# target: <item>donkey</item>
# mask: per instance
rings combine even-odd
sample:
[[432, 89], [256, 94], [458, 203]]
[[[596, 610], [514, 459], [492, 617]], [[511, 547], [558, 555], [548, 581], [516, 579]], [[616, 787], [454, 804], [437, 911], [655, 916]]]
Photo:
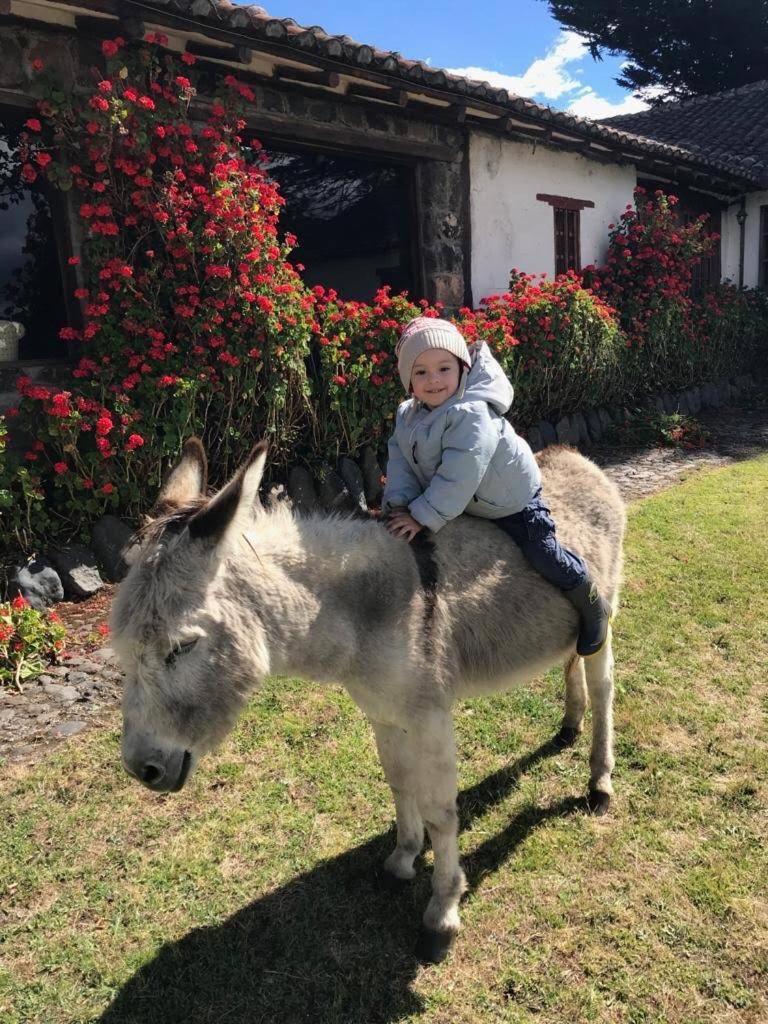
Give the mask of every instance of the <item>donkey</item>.
[[[213, 497], [206, 498], [207, 463], [201, 442], [191, 438], [162, 489], [137, 556], [115, 599], [111, 621], [113, 644], [124, 673], [122, 756], [126, 770], [154, 792], [180, 791], [200, 758], [224, 739], [251, 693], [272, 673], [343, 684], [372, 725], [382, 766], [395, 799], [397, 846], [384, 863], [385, 876], [401, 882], [413, 878], [426, 827], [434, 853], [432, 894], [423, 917], [419, 956], [435, 963], [445, 956], [459, 928], [458, 904], [467, 884], [458, 858], [457, 771], [451, 705], [457, 700], [510, 687], [536, 677], [556, 664], [565, 664], [565, 714], [557, 741], [565, 747], [581, 732], [588, 693], [593, 709], [589, 805], [596, 814], [608, 810], [613, 764], [613, 661], [610, 632], [602, 651], [584, 660], [576, 655], [577, 616], [567, 599], [529, 567], [512, 541], [491, 523], [463, 515], [431, 539], [405, 543], [371, 519], [319, 514], [298, 516], [282, 503], [264, 509], [257, 498], [266, 460], [266, 444], [258, 445], [236, 475]], [[617, 489], [595, 465], [571, 449], [559, 447], [539, 454], [545, 492], [564, 543], [584, 554], [603, 595], [617, 608], [625, 514]]]

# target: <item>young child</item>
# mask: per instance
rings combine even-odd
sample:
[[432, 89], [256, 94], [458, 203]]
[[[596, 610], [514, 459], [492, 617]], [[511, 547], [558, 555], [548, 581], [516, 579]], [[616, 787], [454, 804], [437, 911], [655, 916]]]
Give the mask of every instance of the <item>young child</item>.
[[411, 540], [424, 526], [434, 533], [463, 512], [492, 520], [515, 540], [530, 564], [548, 581], [563, 591], [582, 617], [576, 652], [583, 656], [597, 653], [605, 642], [611, 607], [600, 597], [583, 559], [559, 544], [550, 511], [541, 498], [541, 480], [538, 465], [527, 443], [519, 437], [504, 416], [512, 404], [513, 388], [484, 341], [469, 348], [458, 329], [446, 320], [418, 317], [404, 327], [397, 349], [398, 369], [405, 390], [412, 396], [398, 407], [394, 433], [390, 440], [383, 508], [391, 534]]

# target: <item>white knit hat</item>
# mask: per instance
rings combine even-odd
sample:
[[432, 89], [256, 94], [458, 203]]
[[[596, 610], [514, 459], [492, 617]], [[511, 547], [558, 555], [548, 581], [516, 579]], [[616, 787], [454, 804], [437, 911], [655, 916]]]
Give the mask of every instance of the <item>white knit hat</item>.
[[442, 319], [425, 317], [417, 317], [408, 323], [401, 334], [396, 350], [399, 374], [406, 392], [410, 392], [411, 375], [414, 363], [423, 352], [429, 349], [443, 349], [454, 355], [468, 367], [472, 364], [466, 341], [454, 324]]

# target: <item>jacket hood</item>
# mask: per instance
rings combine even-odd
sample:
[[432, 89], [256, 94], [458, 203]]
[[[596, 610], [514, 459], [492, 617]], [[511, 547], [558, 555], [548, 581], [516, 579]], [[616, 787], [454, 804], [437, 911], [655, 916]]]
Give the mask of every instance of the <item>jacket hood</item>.
[[486, 401], [499, 415], [504, 415], [512, 405], [514, 390], [501, 367], [492, 354], [486, 342], [477, 342], [470, 350], [472, 361], [471, 367], [468, 372], [461, 397], [462, 401]]

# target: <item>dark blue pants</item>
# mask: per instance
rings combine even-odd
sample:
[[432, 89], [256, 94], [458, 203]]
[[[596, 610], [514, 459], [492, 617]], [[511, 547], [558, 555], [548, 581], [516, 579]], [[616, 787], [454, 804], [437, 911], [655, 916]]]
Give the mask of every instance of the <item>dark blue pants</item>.
[[514, 540], [530, 564], [550, 583], [562, 590], [570, 590], [582, 583], [588, 574], [586, 564], [581, 557], [560, 545], [556, 537], [556, 527], [548, 508], [541, 499], [541, 489], [539, 489], [530, 503], [519, 512], [512, 515], [491, 520]]

